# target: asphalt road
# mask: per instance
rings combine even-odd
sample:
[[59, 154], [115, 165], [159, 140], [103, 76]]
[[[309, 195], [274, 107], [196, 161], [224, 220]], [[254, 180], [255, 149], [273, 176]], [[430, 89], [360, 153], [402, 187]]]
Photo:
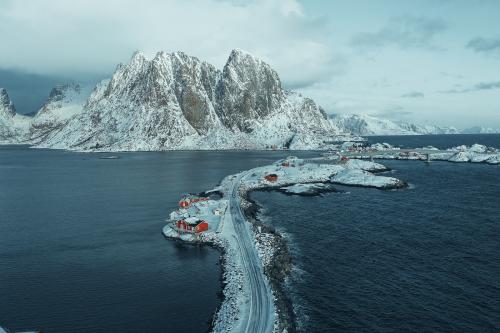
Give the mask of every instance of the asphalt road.
[[234, 180], [233, 186], [230, 192], [229, 209], [236, 234], [235, 237], [237, 241], [242, 260], [245, 273], [248, 278], [250, 285], [250, 296], [249, 311], [241, 316], [242, 326], [241, 332], [249, 333], [272, 332], [274, 323], [274, 306], [270, 287], [266, 282], [262, 268], [260, 259], [257, 252], [252, 235], [246, 225], [246, 221], [242, 211], [237, 191], [242, 179], [246, 176], [245, 172]]

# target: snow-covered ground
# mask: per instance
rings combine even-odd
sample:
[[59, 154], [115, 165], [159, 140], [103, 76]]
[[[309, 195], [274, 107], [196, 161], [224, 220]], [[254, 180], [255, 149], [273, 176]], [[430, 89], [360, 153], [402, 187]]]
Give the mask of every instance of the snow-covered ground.
[[392, 188], [399, 188], [407, 186], [404, 182], [392, 177], [378, 176], [363, 170], [357, 169], [346, 169], [339, 172], [330, 179], [334, 182], [345, 185], [381, 188], [385, 189]]
[[[277, 235], [263, 230], [260, 226], [248, 223], [242, 213], [250, 204], [246, 199], [248, 191], [268, 188], [283, 189], [289, 193], [306, 194], [312, 190], [325, 190], [333, 182], [350, 185], [384, 188], [402, 187], [406, 184], [394, 178], [374, 175], [365, 170], [383, 171], [388, 169], [379, 164], [367, 161], [350, 161], [346, 163], [330, 164], [307, 163], [304, 159], [289, 157], [269, 165], [255, 168], [225, 177], [219, 186], [210, 191], [222, 193], [221, 200], [211, 200], [194, 203], [188, 208], [181, 208], [171, 213], [169, 223], [163, 229], [164, 235], [170, 238], [177, 238], [190, 242], [205, 242], [213, 244], [223, 249], [224, 275], [224, 300], [213, 321], [213, 332], [251, 332], [255, 330], [282, 332], [286, 327], [286, 323], [281, 322], [280, 309], [276, 309], [275, 299], [279, 296], [270, 287], [269, 276], [265, 275], [266, 267], [273, 262]], [[196, 217], [209, 222], [209, 230], [197, 235], [178, 232], [172, 221], [190, 217]], [[267, 180], [265, 176], [276, 175], [276, 179]]]
[[347, 169], [362, 170], [370, 172], [380, 172], [387, 171], [390, 169], [385, 166], [381, 164], [363, 160], [357, 159], [349, 159], [345, 164], [345, 165]]
[[300, 183], [289, 186], [281, 187], [280, 190], [286, 194], [299, 195], [317, 195], [326, 192], [336, 191], [332, 185], [323, 183], [306, 183], [304, 184]]
[[460, 163], [468, 162], [477, 163], [500, 164], [500, 152], [497, 148], [489, 147], [477, 143], [471, 146], [467, 146], [463, 145], [450, 148], [444, 151], [440, 151], [433, 147], [429, 147], [417, 148], [410, 151], [406, 150], [401, 152], [399, 149], [385, 149], [368, 154], [363, 152], [355, 153], [350, 154], [352, 157], [361, 158], [388, 159], [411, 160], [431, 160], [446, 161]]

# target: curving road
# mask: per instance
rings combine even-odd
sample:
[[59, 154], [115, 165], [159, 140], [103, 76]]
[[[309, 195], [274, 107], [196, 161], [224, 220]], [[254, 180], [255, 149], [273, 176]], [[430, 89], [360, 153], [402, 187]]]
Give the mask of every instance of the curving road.
[[274, 306], [272, 294], [270, 287], [265, 279], [260, 259], [256, 250], [253, 238], [248, 227], [239, 202], [238, 189], [243, 179], [247, 173], [242, 173], [233, 181], [233, 185], [229, 193], [229, 210], [236, 234], [235, 236], [243, 264], [243, 268], [250, 284], [250, 290], [249, 311], [241, 316], [241, 332], [249, 333], [272, 332], [274, 323]]

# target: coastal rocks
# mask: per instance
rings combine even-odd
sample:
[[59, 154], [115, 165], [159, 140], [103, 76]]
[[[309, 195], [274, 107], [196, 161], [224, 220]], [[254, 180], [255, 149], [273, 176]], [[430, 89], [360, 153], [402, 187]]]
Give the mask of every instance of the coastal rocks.
[[[356, 154], [352, 158], [361, 159], [366, 159], [370, 158], [375, 159], [404, 160], [440, 161], [445, 161], [457, 163], [468, 163], [466, 162], [476, 163], [499, 164], [500, 157], [500, 153], [497, 148], [489, 147], [477, 143], [469, 147], [465, 145], [458, 146], [441, 151], [431, 145], [423, 148], [408, 149], [403, 150], [398, 148], [393, 148], [389, 145], [385, 144], [374, 144], [367, 148], [362, 147], [355, 150]], [[377, 170], [365, 170], [375, 172]], [[353, 162], [357, 164], [362, 162]]]
[[350, 159], [344, 164], [347, 169], [357, 169], [366, 171], [374, 173], [375, 172], [381, 172], [390, 171], [390, 168], [387, 167], [381, 164], [369, 161], [358, 159]]
[[285, 194], [290, 195], [313, 196], [317, 196], [326, 193], [331, 192], [335, 192], [336, 190], [331, 184], [321, 183], [307, 183], [305, 184], [296, 184], [289, 186], [279, 188], [279, 192], [280, 191]]
[[346, 185], [355, 186], [372, 187], [380, 189], [395, 189], [407, 187], [407, 183], [392, 177], [377, 176], [365, 171], [357, 169], [346, 169], [339, 172], [331, 177], [331, 182]]
[[[477, 143], [469, 147], [464, 145], [451, 148], [449, 150], [452, 154], [452, 156], [448, 158], [448, 161], [453, 162], [460, 163], [469, 162], [476, 163], [499, 164], [500, 157], [500, 153], [497, 148], [489, 147]], [[431, 155], [431, 159], [435, 156]]]
[[264, 272], [268, 279], [273, 293], [277, 319], [274, 330], [276, 332], [289, 332], [291, 333], [296, 331], [296, 321], [292, 303], [284, 288], [284, 284], [287, 277], [291, 274], [292, 264], [292, 257], [287, 243], [283, 236], [272, 227], [263, 223], [257, 216], [260, 206], [248, 196], [252, 193], [249, 191], [241, 193], [241, 202], [246, 219], [252, 224], [252, 230], [254, 235], [256, 248], [263, 265]]
[[[255, 270], [247, 270], [248, 266], [256, 261], [246, 261], [240, 246], [249, 246], [240, 237], [241, 229], [235, 229], [235, 221], [250, 223], [246, 229], [250, 231], [250, 246], [254, 246], [258, 266], [257, 272], [263, 272], [264, 285], [269, 287], [263, 296], [274, 305], [266, 308], [273, 320], [275, 332], [296, 332], [295, 312], [289, 296], [285, 288], [286, 279], [290, 276], [292, 267], [292, 258], [286, 239], [271, 226], [262, 223], [258, 217], [259, 206], [249, 198], [250, 192], [258, 190], [279, 190], [301, 195], [316, 195], [334, 189], [330, 182], [346, 173], [356, 178], [357, 182], [342, 181], [348, 185], [387, 188], [399, 188], [404, 183], [394, 178], [376, 176], [358, 168], [381, 170], [383, 166], [372, 162], [362, 163], [354, 162], [348, 167], [342, 164], [328, 164], [307, 163], [306, 160], [292, 156], [268, 165], [255, 168], [225, 177], [219, 186], [204, 194], [219, 193], [223, 197], [218, 200], [208, 199], [196, 202], [187, 207], [183, 206], [170, 215], [170, 220], [193, 218], [201, 218], [210, 223], [208, 230], [197, 234], [181, 232], [168, 225], [162, 230], [165, 236], [190, 242], [208, 243], [223, 249], [224, 272], [223, 277], [224, 287], [223, 291], [224, 301], [214, 317], [213, 332], [226, 332], [237, 331], [241, 323], [240, 318], [249, 318], [249, 298], [252, 291], [251, 276]], [[244, 215], [243, 222], [241, 216], [233, 205], [239, 205]], [[226, 207], [221, 215], [215, 214], [222, 206]]]

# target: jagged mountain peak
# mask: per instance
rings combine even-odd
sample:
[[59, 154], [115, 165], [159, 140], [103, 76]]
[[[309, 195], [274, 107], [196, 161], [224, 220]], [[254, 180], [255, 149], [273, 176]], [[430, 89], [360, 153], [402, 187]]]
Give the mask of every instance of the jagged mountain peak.
[[68, 121], [72, 117], [82, 112], [84, 103], [89, 95], [89, 87], [82, 87], [79, 83], [69, 83], [56, 85], [51, 91], [46, 101], [33, 118], [29, 128], [28, 137], [32, 140], [36, 142], [44, 139], [51, 135], [55, 131], [61, 129]]
[[16, 115], [16, 110], [14, 105], [12, 101], [11, 101], [6, 89], [4, 88], [0, 88], [0, 111], [2, 111], [3, 115], [12, 117]]
[[132, 56], [129, 62], [130, 63], [142, 63], [148, 60], [146, 56], [143, 52], [139, 51], [135, 51]]
[[246, 132], [252, 132], [255, 126], [255, 123], [261, 121], [272, 113], [280, 111], [286, 99], [285, 93], [281, 86], [281, 82], [278, 75], [268, 64], [246, 52], [236, 49], [231, 52], [222, 74], [222, 78], [218, 86], [218, 95], [220, 102], [218, 109], [218, 113], [225, 125], [233, 129], [237, 129]]
[[11, 101], [6, 89], [0, 87], [0, 144], [6, 144], [22, 142], [23, 136], [26, 132], [29, 125], [29, 120], [32, 119], [21, 114], [17, 114], [13, 102]]
[[313, 145], [317, 148], [323, 144], [324, 137], [337, 134], [337, 129], [325, 118], [322, 109], [312, 100], [283, 90], [278, 74], [265, 62], [242, 50], [232, 50], [222, 72], [210, 64], [183, 52], [158, 52], [152, 59], [137, 51], [128, 63], [117, 67], [115, 72], [109, 80], [101, 82], [94, 90], [84, 106], [82, 112], [74, 116], [55, 133], [42, 142], [41, 146], [48, 147], [83, 149], [139, 150], [191, 149], [263, 148], [267, 146], [283, 146], [291, 142], [303, 148]]
[[49, 97], [47, 103], [52, 102], [57, 102], [62, 100], [68, 96], [68, 94], [73, 92], [77, 94], [81, 93], [81, 86], [77, 83], [67, 83], [65, 84], [61, 84], [57, 85], [53, 88], [49, 94]]
[[262, 78], [271, 78], [277, 83], [279, 88], [281, 89], [281, 83], [277, 72], [273, 70], [269, 64], [247, 52], [239, 49], [232, 50], [223, 70], [224, 74], [231, 77], [231, 78], [239, 83], [244, 84], [251, 80], [253, 81]]
[[249, 62], [254, 62], [254, 63], [267, 65], [263, 60], [244, 50], [237, 48], [231, 51], [227, 61], [227, 63]]

